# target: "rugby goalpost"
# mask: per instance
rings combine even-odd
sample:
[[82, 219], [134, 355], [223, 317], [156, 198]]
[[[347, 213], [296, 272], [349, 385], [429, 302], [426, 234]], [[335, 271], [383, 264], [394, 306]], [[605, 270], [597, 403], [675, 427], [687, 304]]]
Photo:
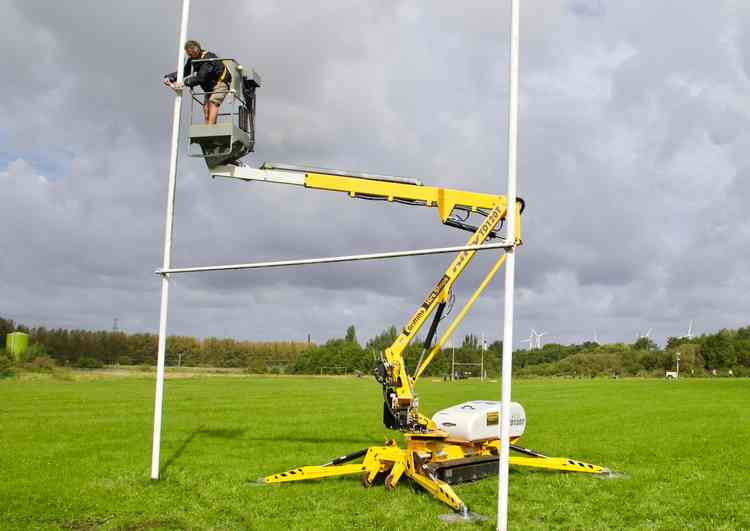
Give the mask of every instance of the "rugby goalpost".
[[345, 366], [324, 366], [319, 368], [319, 375], [321, 376], [342, 375], [347, 376], [347, 371]]
[[[463, 367], [478, 367], [480, 371], [481, 371], [481, 364], [472, 362], [456, 362], [452, 364], [453, 366], [453, 371], [454, 375], [460, 375], [461, 377], [456, 379], [466, 379], [466, 370], [460, 368]], [[474, 369], [470, 369], [472, 377]], [[479, 376], [481, 380], [481, 372], [480, 372]], [[455, 368], [459, 368], [458, 370]]]
[[[366, 260], [387, 259], [408, 256], [429, 255], [466, 250], [482, 250], [503, 248], [506, 253], [501, 391], [500, 445], [497, 514], [497, 529], [503, 531], [507, 530], [510, 414], [514, 307], [515, 239], [511, 238], [510, 243], [428, 249], [359, 255], [273, 262], [262, 262], [205, 267], [171, 268], [171, 258], [178, 156], [183, 89], [175, 90], [166, 211], [163, 265], [157, 272], [161, 277], [161, 296], [159, 326], [151, 465], [151, 479], [158, 480], [160, 472], [160, 456], [168, 308], [170, 275], [178, 273], [225, 270], [238, 270]], [[517, 179], [519, 40], [520, 0], [510, 0], [511, 6], [507, 152], [507, 205], [515, 205], [517, 197], [516, 185]], [[182, 82], [185, 57], [184, 43], [187, 39], [187, 31], [190, 7], [190, 0], [183, 0], [178, 46], [177, 81]], [[512, 215], [507, 218], [508, 234], [515, 235], [516, 215]]]

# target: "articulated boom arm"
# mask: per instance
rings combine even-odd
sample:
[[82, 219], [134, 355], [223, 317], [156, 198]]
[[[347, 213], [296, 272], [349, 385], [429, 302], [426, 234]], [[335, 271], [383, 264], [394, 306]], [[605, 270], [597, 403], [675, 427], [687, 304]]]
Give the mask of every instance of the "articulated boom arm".
[[[266, 163], [259, 169], [244, 166], [228, 165], [209, 167], [212, 176], [303, 186], [307, 188], [347, 193], [351, 198], [376, 199], [416, 206], [436, 207], [442, 223], [473, 231], [467, 245], [482, 245], [489, 237], [498, 237], [498, 228], [506, 217], [508, 205], [505, 196], [477, 193], [453, 189], [425, 186], [417, 180], [387, 176]], [[425, 343], [425, 351], [431, 348], [431, 342], [454, 283], [475, 256], [476, 250], [465, 250], [459, 252], [443, 275], [390, 347], [386, 349], [380, 364], [376, 369], [376, 376], [384, 387], [384, 422], [387, 427], [407, 431], [426, 431], [434, 429], [433, 423], [418, 412], [418, 402], [413, 389], [415, 382], [500, 267], [505, 257], [500, 258], [435, 347], [431, 349], [428, 356], [419, 362], [412, 378], [408, 374], [403, 355], [404, 351], [430, 316], [436, 313]], [[477, 228], [450, 217], [457, 211], [474, 212], [484, 216], [484, 220]], [[520, 244], [520, 219], [523, 203], [520, 199], [515, 209], [517, 218], [515, 239], [508, 246]]]

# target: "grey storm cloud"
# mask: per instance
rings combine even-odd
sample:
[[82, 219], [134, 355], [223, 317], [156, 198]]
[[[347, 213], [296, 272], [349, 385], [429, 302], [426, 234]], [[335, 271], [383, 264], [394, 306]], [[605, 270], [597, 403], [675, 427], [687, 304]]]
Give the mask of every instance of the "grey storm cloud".
[[[517, 336], [531, 327], [548, 329], [550, 341], [569, 342], [591, 338], [596, 330], [603, 341], [629, 341], [652, 326], [656, 338], [682, 334], [693, 319], [699, 332], [748, 324], [750, 222], [746, 214], [750, 161], [747, 95], [750, 88], [750, 6], [736, 1], [667, 3], [596, 0], [525, 0], [522, 5], [519, 191], [527, 202], [518, 268]], [[0, 34], [3, 99], [0, 138], [0, 294], [0, 313], [30, 324], [107, 329], [115, 316], [127, 331], [153, 331], [157, 327], [159, 282], [153, 271], [161, 265], [172, 98], [160, 77], [176, 67], [179, 2], [74, 2], [8, 1], [0, 3]], [[260, 71], [265, 83], [258, 93], [257, 152], [250, 163], [268, 160], [421, 177], [426, 183], [501, 194], [505, 188], [507, 98], [508, 6], [480, 0], [460, 6], [446, 1], [209, 2], [194, 0], [189, 34], [220, 54], [234, 57]], [[176, 265], [202, 265], [461, 244], [469, 234], [440, 226], [436, 211], [348, 199], [345, 195], [209, 179], [200, 160], [181, 157], [179, 169], [173, 260]], [[361, 339], [407, 319], [450, 260], [439, 257], [250, 272], [215, 273], [174, 277], [169, 329], [173, 333], [263, 339], [327, 339], [356, 324]], [[500, 336], [502, 276], [458, 331]], [[460, 304], [478, 283], [493, 257], [482, 256], [456, 289]]]

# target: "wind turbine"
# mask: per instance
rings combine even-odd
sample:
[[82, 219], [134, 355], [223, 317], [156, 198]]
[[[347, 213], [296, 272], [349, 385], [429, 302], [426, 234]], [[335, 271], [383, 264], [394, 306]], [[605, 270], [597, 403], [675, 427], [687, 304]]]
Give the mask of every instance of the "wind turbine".
[[651, 331], [652, 333], [652, 328], [649, 328], [647, 332], [644, 334], [639, 336], [639, 338], [649, 338]]
[[692, 326], [693, 328], [693, 320], [691, 320], [689, 324], [689, 327], [686, 335], [682, 337], [689, 339], [693, 339]]
[[534, 334], [536, 335], [536, 347], [537, 349], [541, 349], [542, 347], [541, 343], [541, 339], [543, 336], [548, 334], [549, 333], [545, 331], [543, 332]]
[[599, 340], [597, 330], [595, 329], [594, 331], [593, 342], [597, 344], [599, 344]]
[[528, 341], [529, 345], [528, 350], [533, 350], [535, 346], [534, 339], [535, 332], [532, 328], [529, 338], [521, 340], [520, 342], [523, 343], [527, 343]]

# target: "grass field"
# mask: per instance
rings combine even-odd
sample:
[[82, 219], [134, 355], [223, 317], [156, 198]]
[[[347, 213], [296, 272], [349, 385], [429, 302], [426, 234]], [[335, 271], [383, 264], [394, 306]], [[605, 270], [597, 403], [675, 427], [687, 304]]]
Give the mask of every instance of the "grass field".
[[[218, 376], [167, 380], [161, 481], [148, 480], [154, 380], [140, 375], [83, 377], [65, 380], [49, 376], [0, 380], [0, 529], [418, 529], [449, 528], [437, 518], [448, 509], [404, 480], [393, 493], [379, 486], [364, 490], [356, 477], [272, 486], [257, 486], [256, 478], [299, 465], [314, 464], [384, 441], [379, 390], [373, 379]], [[525, 406], [529, 422], [522, 444], [552, 455], [562, 455], [601, 464], [626, 474], [626, 478], [610, 479], [519, 470], [510, 476], [510, 524], [512, 529], [623, 528], [650, 529], [750, 529], [750, 380], [682, 380], [678, 382], [626, 380], [519, 380], [514, 383], [514, 398]], [[427, 413], [470, 399], [496, 399], [498, 383], [463, 382], [452, 384], [424, 381], [420, 390], [422, 407]], [[472, 510], [490, 517], [473, 529], [493, 529], [498, 479], [494, 477], [455, 488]]]

